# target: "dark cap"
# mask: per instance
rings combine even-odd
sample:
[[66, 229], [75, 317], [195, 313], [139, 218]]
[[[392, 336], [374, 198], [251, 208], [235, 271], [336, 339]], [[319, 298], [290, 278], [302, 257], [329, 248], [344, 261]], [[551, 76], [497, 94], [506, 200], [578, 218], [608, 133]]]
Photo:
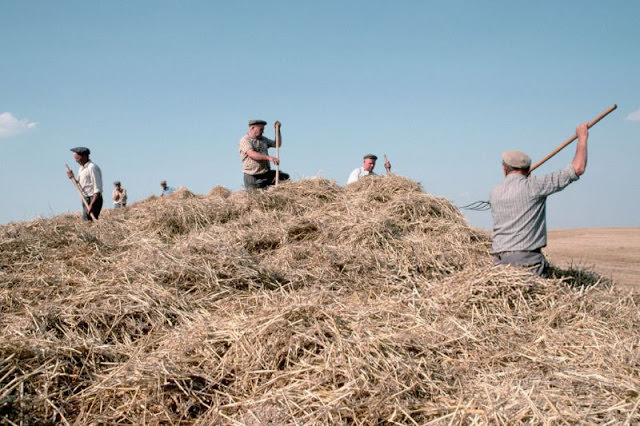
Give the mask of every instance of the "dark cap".
[[513, 151], [507, 151], [502, 154], [502, 159], [504, 164], [513, 168], [518, 169], [528, 169], [531, 164], [531, 158], [526, 154], [520, 151], [511, 150]]
[[70, 151], [71, 151], [78, 154], [79, 155], [89, 155], [90, 153], [90, 152], [89, 148], [83, 147], [74, 147], [76, 148], [71, 148]]
[[256, 125], [266, 125], [267, 123], [266, 121], [257, 119], [251, 119], [253, 120], [249, 120], [249, 126]]
[[362, 158], [365, 159], [371, 159], [376, 160], [379, 158], [376, 155], [372, 154], [367, 154]]
[[119, 186], [120, 184], [121, 186], [121, 182], [119, 181], [115, 181], [114, 184], [115, 185]]

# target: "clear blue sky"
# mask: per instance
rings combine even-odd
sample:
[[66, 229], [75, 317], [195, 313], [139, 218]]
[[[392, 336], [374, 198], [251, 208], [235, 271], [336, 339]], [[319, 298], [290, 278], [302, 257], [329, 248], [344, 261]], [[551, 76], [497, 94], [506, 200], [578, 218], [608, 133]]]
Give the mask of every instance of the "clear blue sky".
[[[640, 1], [415, 1], [116, 1], [5, 1], [1, 2], [0, 23], [3, 45], [0, 63], [0, 177], [3, 183], [0, 223], [46, 217], [81, 209], [77, 193], [65, 175], [64, 163], [76, 168], [68, 148], [81, 145], [92, 149], [92, 158], [102, 169], [109, 200], [113, 180], [122, 180], [132, 202], [159, 193], [161, 179], [203, 195], [217, 184], [237, 191], [243, 182], [237, 144], [252, 117], [269, 121], [265, 135], [273, 137], [273, 120], [282, 121], [281, 167], [295, 179], [320, 175], [344, 185], [350, 170], [361, 165], [363, 153], [387, 154], [396, 173], [421, 182], [427, 192], [448, 198], [457, 205], [487, 199], [491, 188], [501, 181], [500, 154], [509, 148], [527, 151], [535, 162], [573, 134], [576, 124], [590, 120], [615, 102], [619, 108], [591, 130], [588, 168], [581, 180], [548, 200], [549, 228], [640, 226], [640, 186], [637, 171], [640, 154]], [[551, 172], [570, 163], [574, 150], [573, 144], [536, 172]], [[470, 224], [490, 229], [490, 212], [467, 214]]]

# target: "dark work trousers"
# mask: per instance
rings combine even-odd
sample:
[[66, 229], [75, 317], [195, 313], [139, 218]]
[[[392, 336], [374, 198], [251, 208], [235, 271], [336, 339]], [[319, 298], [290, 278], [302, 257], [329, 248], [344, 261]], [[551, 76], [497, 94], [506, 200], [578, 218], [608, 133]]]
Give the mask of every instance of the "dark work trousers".
[[[268, 172], [256, 175], [244, 174], [244, 186], [248, 191], [252, 191], [258, 189], [262, 189], [275, 184], [275, 170], [269, 170]], [[280, 171], [279, 176], [279, 181], [284, 181], [289, 180], [289, 174]]]
[[[103, 197], [100, 197], [94, 204], [92, 207], [91, 214], [92, 212], [96, 219], [98, 219], [103, 205]], [[92, 219], [88, 212], [86, 207], [84, 203], [83, 204], [83, 219], [85, 220], [92, 221]], [[92, 197], [84, 197], [86, 201], [87, 205], [90, 205]]]

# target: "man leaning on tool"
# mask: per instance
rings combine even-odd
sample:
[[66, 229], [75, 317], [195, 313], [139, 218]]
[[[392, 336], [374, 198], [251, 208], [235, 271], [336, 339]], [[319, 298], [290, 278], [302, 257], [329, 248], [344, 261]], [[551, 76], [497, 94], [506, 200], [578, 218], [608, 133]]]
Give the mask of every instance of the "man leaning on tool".
[[502, 154], [502, 163], [505, 180], [491, 191], [490, 201], [493, 224], [492, 250], [495, 265], [517, 265], [530, 268], [537, 275], [544, 276], [549, 265], [541, 250], [547, 243], [546, 216], [546, 197], [561, 190], [579, 178], [585, 171], [587, 160], [587, 147], [588, 131], [587, 122], [577, 127], [576, 132], [578, 139], [576, 150], [572, 163], [562, 170], [543, 176], [529, 176], [531, 160], [527, 155], [519, 151], [508, 151]]
[[[103, 190], [101, 170], [98, 166], [89, 159], [90, 151], [87, 147], [77, 147], [71, 149], [73, 158], [80, 166], [78, 173], [78, 181], [81, 193], [86, 203], [83, 203], [83, 220], [92, 221], [92, 216], [97, 220], [99, 216], [103, 205], [103, 199], [102, 194]], [[69, 169], [66, 174], [70, 179], [74, 178], [73, 172]]]
[[[268, 149], [277, 145], [275, 141], [263, 136], [264, 128], [267, 123], [262, 120], [250, 120], [248, 133], [240, 139], [238, 147], [242, 164], [244, 176], [244, 186], [249, 191], [267, 187], [275, 184], [275, 171], [270, 169], [270, 163], [279, 164], [279, 159], [268, 155]], [[288, 173], [279, 172], [279, 180], [283, 181], [289, 179]], [[277, 121], [274, 124], [276, 134], [280, 133], [281, 122]], [[280, 141], [281, 145], [281, 138], [277, 137]]]

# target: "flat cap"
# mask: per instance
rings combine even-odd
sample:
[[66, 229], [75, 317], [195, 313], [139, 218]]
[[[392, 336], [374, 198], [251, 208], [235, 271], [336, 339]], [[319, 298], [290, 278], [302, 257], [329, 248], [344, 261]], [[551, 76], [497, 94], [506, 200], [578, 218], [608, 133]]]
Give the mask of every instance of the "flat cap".
[[120, 181], [116, 181], [115, 180], [114, 185], [119, 185], [117, 186], [121, 185], [121, 182]]
[[266, 125], [267, 123], [266, 121], [258, 119], [251, 119], [253, 120], [249, 120], [249, 126], [256, 125]]
[[507, 151], [502, 154], [502, 159], [505, 164], [513, 168], [520, 169], [528, 169], [531, 165], [531, 158], [526, 154], [520, 151], [513, 150]]
[[365, 159], [371, 159], [376, 160], [379, 158], [376, 155], [372, 154], [367, 154], [362, 158]]
[[90, 152], [89, 148], [83, 147], [75, 147], [70, 149], [70, 151], [71, 151], [78, 154], [79, 155], [89, 155], [90, 153]]

